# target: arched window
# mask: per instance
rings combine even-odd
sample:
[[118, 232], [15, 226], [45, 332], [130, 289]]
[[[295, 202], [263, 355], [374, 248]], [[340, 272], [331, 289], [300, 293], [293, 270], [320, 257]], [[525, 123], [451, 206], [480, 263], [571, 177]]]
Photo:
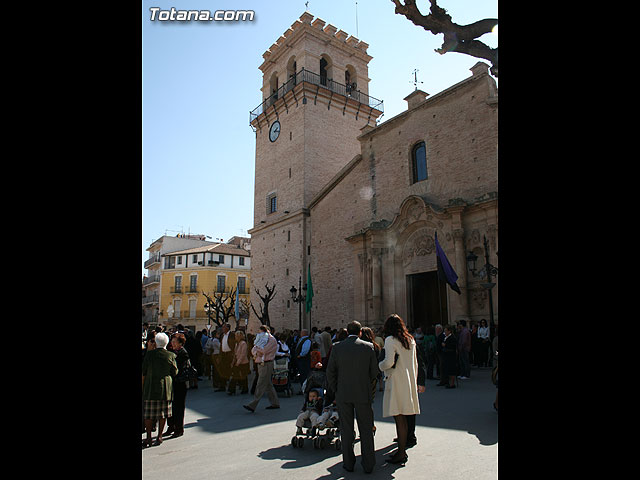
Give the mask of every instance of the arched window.
[[297, 83], [296, 74], [297, 67], [296, 58], [295, 56], [292, 56], [289, 60], [287, 64], [287, 81], [293, 79], [293, 84], [295, 85]]
[[278, 97], [278, 90], [279, 86], [278, 81], [278, 77], [277, 72], [275, 72], [271, 75], [269, 83], [270, 92], [270, 96], [271, 102], [270, 100], [269, 105], [275, 103]]
[[424, 142], [420, 142], [413, 147], [412, 154], [413, 184], [414, 183], [427, 179], [426, 147]]
[[327, 78], [328, 62], [323, 56], [320, 60], [320, 83], [325, 86], [326, 86], [327, 82]]

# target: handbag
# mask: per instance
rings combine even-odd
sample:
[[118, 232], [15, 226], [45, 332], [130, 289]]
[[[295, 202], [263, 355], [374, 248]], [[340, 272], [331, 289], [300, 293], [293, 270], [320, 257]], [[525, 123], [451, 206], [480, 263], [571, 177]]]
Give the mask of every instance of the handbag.
[[[380, 362], [384, 360], [385, 356], [386, 353], [384, 348], [382, 348], [380, 354], [378, 361]], [[396, 368], [397, 361], [399, 357], [399, 355], [397, 352], [395, 353], [394, 362], [391, 368]]]
[[182, 372], [177, 375], [176, 380], [180, 382], [184, 382], [196, 379], [198, 376], [197, 370], [191, 365], [190, 358]]

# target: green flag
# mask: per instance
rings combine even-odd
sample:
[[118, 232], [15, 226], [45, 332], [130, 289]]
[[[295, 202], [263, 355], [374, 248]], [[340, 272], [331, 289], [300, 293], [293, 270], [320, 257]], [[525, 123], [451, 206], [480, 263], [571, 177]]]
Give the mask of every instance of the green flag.
[[313, 290], [311, 278], [310, 268], [310, 264], [309, 263], [308, 272], [307, 284], [306, 301], [306, 312], [311, 312], [313, 294]]

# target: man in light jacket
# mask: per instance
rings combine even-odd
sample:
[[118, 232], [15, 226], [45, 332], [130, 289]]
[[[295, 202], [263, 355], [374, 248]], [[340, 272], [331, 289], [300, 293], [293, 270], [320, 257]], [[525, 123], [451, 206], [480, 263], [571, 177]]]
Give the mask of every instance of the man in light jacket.
[[253, 401], [247, 405], [243, 405], [243, 407], [253, 413], [263, 395], [266, 393], [270, 401], [270, 405], [265, 409], [276, 409], [280, 408], [278, 396], [272, 383], [272, 376], [274, 368], [274, 360], [278, 347], [277, 340], [271, 334], [269, 329], [267, 328], [268, 339], [266, 344], [259, 352], [262, 357], [262, 362], [258, 364], [258, 380]]

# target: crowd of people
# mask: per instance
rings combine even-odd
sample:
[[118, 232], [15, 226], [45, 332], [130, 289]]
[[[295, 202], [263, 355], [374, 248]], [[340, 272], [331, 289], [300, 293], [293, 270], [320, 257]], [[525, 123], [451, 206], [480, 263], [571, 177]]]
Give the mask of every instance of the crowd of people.
[[[456, 388], [456, 379], [469, 379], [471, 367], [491, 367], [496, 361], [497, 328], [492, 336], [485, 319], [468, 327], [464, 319], [454, 325], [436, 325], [423, 332], [419, 327], [410, 333], [402, 318], [395, 314], [388, 317], [383, 327], [376, 331], [355, 321], [338, 330], [330, 327], [277, 332], [263, 324], [256, 336], [241, 329], [232, 332], [228, 323], [209, 333], [206, 329], [194, 333], [180, 324], [167, 331], [161, 326], [150, 329], [144, 324], [142, 372], [143, 392], [143, 428], [147, 435], [142, 447], [161, 444], [165, 436], [177, 437], [184, 434], [184, 416], [187, 390], [198, 388], [198, 380], [210, 380], [215, 392], [225, 392], [229, 395], [247, 395], [250, 401], [242, 406], [253, 414], [264, 394], [270, 402], [266, 409], [277, 409], [281, 406], [272, 379], [275, 358], [286, 357], [289, 361], [289, 378], [300, 384], [299, 395], [305, 395], [303, 405], [295, 425], [301, 427], [305, 419], [309, 419], [314, 428], [339, 416], [341, 424], [343, 467], [352, 472], [356, 461], [353, 450], [354, 420], [359, 424], [363, 469], [369, 473], [374, 467], [373, 435], [375, 431], [372, 404], [377, 390], [383, 393], [383, 417], [394, 417], [398, 450], [387, 460], [392, 463], [404, 463], [408, 461], [407, 449], [416, 445], [415, 418], [420, 412], [418, 394], [425, 391], [425, 379], [439, 379], [438, 385], [449, 389]], [[252, 368], [254, 373], [252, 385], [247, 382]], [[157, 429], [156, 441], [152, 441], [152, 432]], [[323, 390], [312, 389], [321, 385]]]

